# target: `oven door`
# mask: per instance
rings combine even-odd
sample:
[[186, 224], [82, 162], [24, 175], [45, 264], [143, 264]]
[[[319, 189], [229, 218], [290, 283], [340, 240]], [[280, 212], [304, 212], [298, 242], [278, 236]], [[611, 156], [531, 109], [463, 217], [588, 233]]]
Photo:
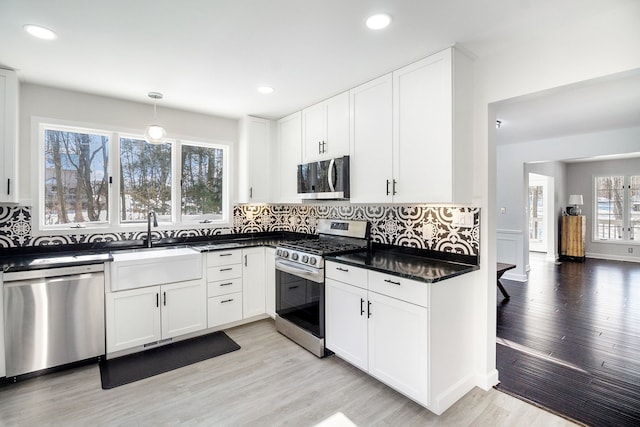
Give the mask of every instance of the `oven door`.
[[282, 318], [309, 332], [319, 338], [324, 338], [324, 270], [308, 269], [295, 263], [278, 259], [276, 263], [276, 313]]

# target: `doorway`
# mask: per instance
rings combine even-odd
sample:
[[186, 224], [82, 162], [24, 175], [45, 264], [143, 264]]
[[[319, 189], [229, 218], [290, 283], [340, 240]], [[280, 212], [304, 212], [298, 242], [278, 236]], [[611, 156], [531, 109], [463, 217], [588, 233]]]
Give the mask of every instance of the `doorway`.
[[554, 205], [555, 181], [553, 177], [532, 173], [528, 173], [528, 196], [529, 230], [529, 251], [534, 252], [539, 252], [548, 254], [553, 253], [554, 235], [554, 214], [555, 209]]

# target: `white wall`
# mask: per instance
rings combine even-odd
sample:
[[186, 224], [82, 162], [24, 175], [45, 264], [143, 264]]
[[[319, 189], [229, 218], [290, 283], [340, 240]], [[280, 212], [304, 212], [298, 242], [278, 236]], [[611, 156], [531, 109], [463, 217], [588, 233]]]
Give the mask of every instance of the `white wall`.
[[[588, 162], [572, 163], [567, 165], [567, 190], [569, 194], [582, 194], [584, 203], [581, 213], [586, 216], [586, 256], [593, 258], [613, 259], [640, 262], [640, 241], [636, 241], [632, 244], [626, 243], [605, 243], [593, 241], [594, 215], [594, 201], [593, 178], [599, 175], [640, 175], [640, 158], [628, 159]], [[629, 247], [633, 248], [633, 253], [628, 253]], [[640, 142], [636, 142], [638, 148], [640, 152]]]
[[568, 22], [561, 27], [550, 29], [538, 39], [507, 48], [476, 60], [476, 105], [475, 112], [476, 124], [475, 141], [477, 149], [475, 153], [475, 194], [482, 209], [481, 222], [481, 269], [485, 272], [477, 288], [477, 385], [487, 389], [498, 382], [498, 374], [495, 368], [496, 322], [496, 239], [497, 203], [496, 198], [495, 109], [490, 103], [632, 69], [640, 68], [640, 2], [631, 2], [606, 13], [576, 22]]
[[[153, 117], [153, 104], [146, 104], [31, 84], [20, 84], [19, 164], [20, 178], [19, 187], [21, 204], [31, 207], [31, 177], [36, 173], [31, 164], [31, 123], [32, 117], [41, 117], [82, 123], [128, 131], [138, 132], [142, 134]], [[169, 138], [176, 137], [188, 137], [198, 140], [217, 140], [235, 143], [237, 139], [237, 121], [235, 120], [165, 108], [158, 106], [158, 118], [167, 130]]]

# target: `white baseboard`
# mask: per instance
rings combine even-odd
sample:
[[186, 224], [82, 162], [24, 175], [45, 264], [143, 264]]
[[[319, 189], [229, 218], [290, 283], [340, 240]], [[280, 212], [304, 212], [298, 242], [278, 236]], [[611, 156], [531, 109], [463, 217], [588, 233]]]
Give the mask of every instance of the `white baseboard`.
[[585, 253], [586, 258], [590, 258], [608, 260], [620, 261], [635, 262], [640, 262], [640, 257], [636, 256], [610, 255], [612, 254], [589, 253]]
[[529, 277], [525, 274], [519, 274], [506, 271], [502, 277], [504, 279], [515, 281], [523, 282], [527, 282]]
[[483, 375], [481, 374], [476, 375], [476, 386], [486, 391], [487, 391], [499, 383], [499, 374], [497, 369], [494, 369]]
[[437, 415], [440, 415], [461, 398], [474, 388], [474, 375], [472, 374], [462, 379], [437, 396], [434, 397], [432, 405], [427, 408]]

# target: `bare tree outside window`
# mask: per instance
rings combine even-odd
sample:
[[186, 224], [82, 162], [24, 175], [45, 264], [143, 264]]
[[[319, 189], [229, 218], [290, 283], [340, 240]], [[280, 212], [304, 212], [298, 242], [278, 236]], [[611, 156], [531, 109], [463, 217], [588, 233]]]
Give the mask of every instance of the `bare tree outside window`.
[[146, 221], [148, 212], [152, 210], [156, 212], [159, 221], [171, 222], [171, 187], [172, 183], [171, 168], [171, 144], [150, 144], [141, 139], [127, 138], [120, 138], [120, 222], [137, 222]]
[[630, 202], [629, 205], [630, 229], [630, 240], [640, 240], [640, 176], [630, 176], [629, 197]]
[[48, 225], [73, 223], [82, 224], [108, 221], [108, 152], [109, 140], [108, 136], [95, 134], [49, 129], [45, 129], [45, 197], [44, 224]]
[[624, 183], [624, 176], [596, 177], [597, 213], [597, 238], [600, 240], [619, 240], [623, 239], [623, 223]]
[[181, 152], [182, 156], [181, 174], [182, 214], [183, 219], [221, 219], [223, 206], [223, 163], [224, 149], [183, 144]]

